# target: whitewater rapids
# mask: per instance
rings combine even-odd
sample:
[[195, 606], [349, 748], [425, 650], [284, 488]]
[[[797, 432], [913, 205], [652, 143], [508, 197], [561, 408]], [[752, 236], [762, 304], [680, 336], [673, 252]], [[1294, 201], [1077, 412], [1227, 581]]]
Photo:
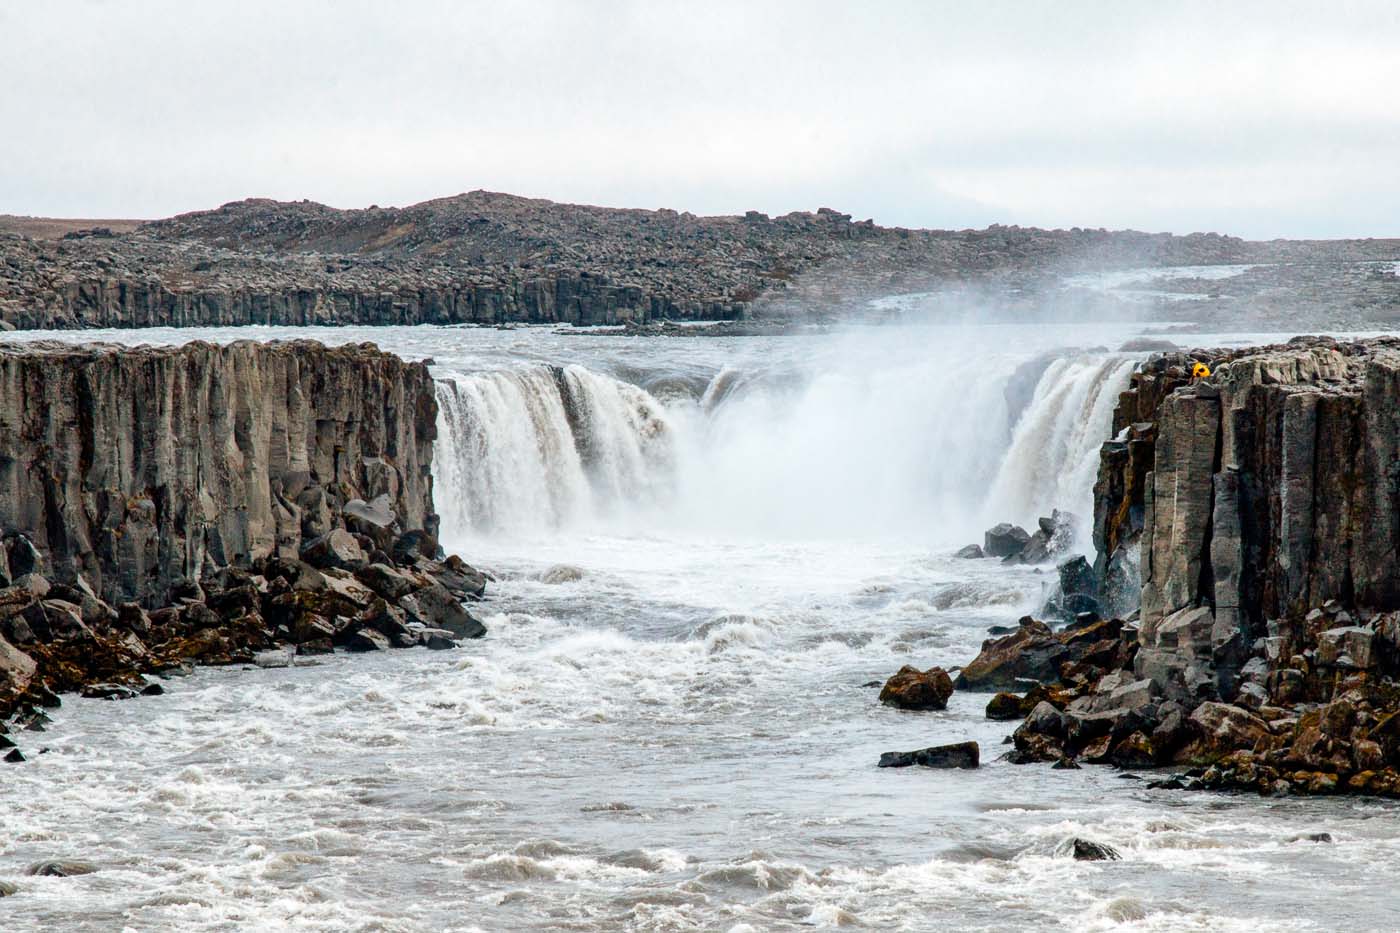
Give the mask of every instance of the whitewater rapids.
[[[454, 652], [401, 651], [278, 670], [207, 669], [165, 682], [166, 695], [119, 703], [67, 698], [42, 740], [49, 750], [4, 773], [0, 876], [21, 889], [0, 903], [3, 930], [749, 931], [825, 929], [1355, 930], [1400, 928], [1400, 902], [1378, 882], [1400, 868], [1394, 805], [1369, 800], [1279, 800], [1156, 792], [1107, 768], [1059, 771], [996, 761], [1007, 726], [984, 719], [985, 695], [956, 693], [947, 712], [910, 714], [882, 707], [869, 687], [905, 663], [955, 665], [971, 658], [990, 625], [1009, 623], [1042, 598], [1050, 572], [949, 556], [994, 521], [1029, 523], [1055, 506], [1087, 515], [1096, 452], [1137, 357], [1108, 350], [1133, 333], [1059, 327], [867, 332], [829, 337], [666, 340], [450, 328], [256, 329], [261, 335], [363, 341], [434, 363], [441, 406], [434, 489], [448, 545], [498, 576], [482, 609], [491, 634]], [[984, 766], [976, 772], [877, 771], [879, 753], [965, 739], [982, 743]], [[250, 329], [79, 334], [129, 341], [247, 338]], [[23, 867], [45, 858], [82, 858], [102, 870], [75, 878], [28, 878]], [[1081, 863], [1062, 857], [1063, 842], [1076, 835], [1119, 848], [1122, 862]]]

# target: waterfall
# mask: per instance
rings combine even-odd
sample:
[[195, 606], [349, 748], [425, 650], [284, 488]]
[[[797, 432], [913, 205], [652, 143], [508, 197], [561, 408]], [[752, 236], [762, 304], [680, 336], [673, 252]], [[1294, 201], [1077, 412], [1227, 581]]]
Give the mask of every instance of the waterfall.
[[982, 527], [1005, 519], [1028, 525], [1053, 508], [1069, 509], [1088, 522], [1100, 443], [1109, 438], [1113, 408], [1136, 362], [1105, 352], [1056, 351], [1026, 399], [1026, 353], [980, 349], [977, 367], [948, 366], [946, 357], [924, 351], [877, 355], [843, 352], [785, 369], [722, 366], [698, 400], [676, 393], [664, 403], [637, 387], [577, 365], [450, 375], [440, 378], [436, 497], [446, 539], [470, 533], [539, 533], [561, 528], [588, 531], [634, 519], [655, 530], [762, 537], [913, 535], [936, 544], [978, 540]]
[[514, 370], [450, 375], [438, 379], [439, 424], [435, 451], [437, 504], [448, 541], [473, 532], [519, 533], [569, 526], [595, 518], [616, 504], [652, 502], [665, 488], [670, 478], [671, 437], [662, 407], [642, 390], [577, 366], [562, 367], [533, 366]]
[[988, 498], [988, 508], [999, 509], [1009, 520], [1026, 521], [1057, 508], [1070, 509], [1080, 518], [1080, 527], [1076, 529], [1081, 545], [1086, 545], [1091, 516], [1088, 509], [1098, 468], [1098, 449], [1111, 433], [1113, 411], [1121, 391], [1125, 389], [1137, 362], [1120, 356], [1085, 356], [1059, 358], [1050, 364], [1040, 378], [1030, 402], [1014, 426], [1009, 448], [999, 467]]

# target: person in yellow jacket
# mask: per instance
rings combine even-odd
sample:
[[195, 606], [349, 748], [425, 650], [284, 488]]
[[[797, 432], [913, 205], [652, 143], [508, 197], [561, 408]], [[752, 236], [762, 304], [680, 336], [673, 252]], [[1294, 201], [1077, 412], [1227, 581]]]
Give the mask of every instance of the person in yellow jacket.
[[1209, 367], [1203, 362], [1196, 362], [1192, 369], [1192, 376], [1193, 380], [1198, 380], [1210, 377], [1211, 371]]

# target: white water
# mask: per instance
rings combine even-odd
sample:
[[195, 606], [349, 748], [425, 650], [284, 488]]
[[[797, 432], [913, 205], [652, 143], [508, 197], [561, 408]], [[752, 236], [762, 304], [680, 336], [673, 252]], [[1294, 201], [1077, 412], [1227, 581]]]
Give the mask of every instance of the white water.
[[885, 334], [853, 341], [807, 365], [742, 369], [727, 365], [712, 376], [698, 399], [673, 392], [666, 403], [622, 381], [574, 365], [555, 371], [541, 365], [442, 378], [439, 389], [438, 494], [446, 540], [460, 543], [482, 533], [596, 529], [643, 522], [648, 529], [767, 538], [909, 536], [942, 546], [979, 538], [982, 527], [1006, 519], [1026, 524], [1060, 506], [1087, 515], [1099, 447], [1109, 434], [1113, 408], [1137, 361], [1124, 354], [1070, 351], [1047, 366], [1024, 413], [1008, 411], [1006, 386], [1025, 357], [970, 338], [944, 353], [910, 352]]
[[[874, 332], [841, 338], [649, 340], [441, 328], [290, 332], [340, 341], [365, 340], [436, 363], [444, 403], [436, 488], [451, 544], [499, 577], [481, 607], [491, 634], [454, 652], [400, 651], [272, 671], [210, 670], [167, 682], [165, 696], [120, 703], [69, 699], [38, 739], [49, 751], [3, 772], [0, 878], [19, 882], [20, 894], [0, 901], [0, 930], [596, 931], [919, 930], [1359, 930], [1400, 928], [1400, 904], [1383, 882], [1400, 867], [1393, 805], [1361, 800], [1271, 800], [1151, 791], [1106, 769], [1057, 771], [996, 761], [1007, 726], [984, 719], [985, 696], [957, 693], [947, 712], [908, 714], [882, 707], [865, 684], [906, 664], [954, 666], [971, 658], [990, 624], [1006, 624], [1039, 599], [1047, 573], [948, 556], [993, 520], [1029, 521], [1054, 505], [1084, 512], [1091, 458], [1129, 358], [1101, 351], [1057, 353], [1013, 427], [1003, 389], [1021, 364], [1054, 347], [1115, 345], [1128, 334], [1076, 328]], [[878, 771], [878, 754], [967, 738], [981, 742], [984, 766], [976, 772]], [[27, 878], [24, 865], [53, 857], [90, 859], [102, 870], [77, 878]], [[1076, 834], [1120, 848], [1122, 862], [1081, 864], [1063, 856], [1063, 842]], [[104, 334], [117, 339], [235, 339], [246, 330]], [[579, 366], [563, 384], [548, 367]], [[1331, 845], [1299, 838], [1329, 831]]]

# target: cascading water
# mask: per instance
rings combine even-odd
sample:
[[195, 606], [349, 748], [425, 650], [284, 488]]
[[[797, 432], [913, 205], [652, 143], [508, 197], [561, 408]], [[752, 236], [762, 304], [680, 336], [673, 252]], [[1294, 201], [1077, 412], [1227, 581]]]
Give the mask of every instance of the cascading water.
[[668, 484], [671, 472], [671, 437], [661, 405], [640, 389], [576, 366], [561, 367], [532, 366], [515, 370], [443, 376], [437, 383], [439, 410], [436, 483], [445, 536], [451, 539], [473, 532], [515, 533], [545, 530], [603, 516], [609, 507], [649, 502]]
[[1137, 362], [1121, 356], [1087, 356], [1055, 359], [1042, 375], [1031, 402], [1014, 426], [1011, 441], [987, 500], [990, 507], [1002, 510], [1003, 515], [1019, 519], [1048, 514], [1054, 507], [1071, 509], [1080, 517], [1080, 527], [1075, 529], [1081, 546], [1087, 545], [1089, 511], [1084, 507], [1090, 502], [1098, 468], [1098, 450], [1110, 435], [1114, 407]]
[[645, 519], [652, 530], [786, 538], [899, 535], [948, 545], [976, 537], [985, 525], [1006, 519], [1026, 523], [1058, 506], [1088, 516], [1099, 446], [1109, 435], [1113, 406], [1136, 363], [1122, 355], [1065, 351], [1045, 366], [1023, 411], [1009, 410], [1008, 391], [1026, 355], [978, 351], [976, 367], [949, 366], [945, 354], [871, 354], [866, 348], [788, 367], [721, 367], [698, 401], [677, 395], [663, 403], [641, 389], [577, 365], [444, 376], [439, 385], [440, 417], [437, 494], [445, 536], [596, 528], [628, 517]]

